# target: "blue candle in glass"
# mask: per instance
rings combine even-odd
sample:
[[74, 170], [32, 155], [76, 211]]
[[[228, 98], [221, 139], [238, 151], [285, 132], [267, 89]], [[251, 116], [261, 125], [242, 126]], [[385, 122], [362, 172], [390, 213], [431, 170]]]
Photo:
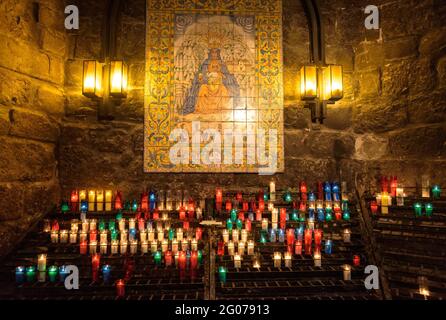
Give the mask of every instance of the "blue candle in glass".
[[340, 197], [339, 193], [333, 193], [333, 201], [340, 201]]
[[310, 219], [314, 219], [314, 209], [313, 208], [309, 208], [309, 217]]
[[137, 232], [135, 228], [133, 228], [129, 230], [129, 240], [135, 240], [136, 238]]
[[270, 242], [276, 242], [276, 233], [274, 229], [271, 229], [270, 234]]
[[59, 277], [61, 282], [65, 282], [66, 276], [67, 278], [68, 273], [66, 269], [66, 267], [67, 266], [63, 265], [59, 267]]
[[342, 204], [342, 211], [349, 211], [349, 208], [348, 201], [343, 201]]
[[327, 181], [324, 183], [324, 192], [327, 193], [331, 193], [332, 191], [330, 183]]
[[300, 225], [299, 228], [296, 228], [296, 232], [295, 230], [297, 236], [297, 240], [302, 241], [303, 237], [304, 229], [303, 225]]
[[337, 182], [333, 182], [332, 187], [332, 193], [340, 193], [340, 188], [338, 183]]
[[103, 277], [103, 281], [106, 283], [109, 283], [111, 279], [111, 266], [109, 265], [103, 265], [102, 270]]
[[151, 191], [149, 194], [149, 208], [150, 210], [154, 210], [156, 207], [156, 196], [155, 192]]
[[25, 267], [21, 266], [17, 266], [19, 267], [16, 267], [15, 275], [16, 279], [16, 283], [19, 284], [23, 284], [25, 281]]
[[84, 213], [88, 211], [88, 202], [86, 200], [82, 200], [81, 203], [80, 207], [80, 211]]
[[332, 194], [330, 193], [325, 193], [325, 200], [328, 201], [332, 201]]
[[318, 216], [318, 221], [319, 221], [323, 222], [325, 219], [324, 210], [323, 208], [319, 208], [318, 210], [317, 208]]
[[328, 239], [327, 241], [326, 239], [325, 246], [325, 253], [328, 254], [332, 254], [332, 240]]
[[285, 240], [285, 233], [283, 229], [279, 229], [278, 234], [278, 238], [280, 243], [283, 243]]
[[314, 193], [312, 192], [310, 192], [308, 196], [309, 201], [316, 201], [316, 197]]

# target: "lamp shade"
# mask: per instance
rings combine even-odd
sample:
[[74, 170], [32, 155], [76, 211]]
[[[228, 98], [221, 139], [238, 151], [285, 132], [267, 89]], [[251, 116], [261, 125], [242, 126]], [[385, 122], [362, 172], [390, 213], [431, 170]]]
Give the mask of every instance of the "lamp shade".
[[308, 65], [302, 67], [300, 72], [301, 74], [301, 99], [304, 100], [311, 100], [317, 98], [317, 67], [314, 65]]
[[322, 72], [323, 76], [323, 99], [326, 100], [335, 101], [340, 100], [343, 96], [343, 70], [342, 66], [338, 65], [329, 65], [324, 67]]
[[128, 66], [124, 61], [120, 60], [112, 60], [110, 63], [110, 77], [109, 81], [110, 85], [110, 96], [122, 98], [127, 96], [128, 82]]
[[83, 63], [83, 74], [82, 95], [92, 98], [97, 97], [101, 97], [103, 92], [102, 88], [103, 72], [103, 65], [95, 60], [85, 60]]

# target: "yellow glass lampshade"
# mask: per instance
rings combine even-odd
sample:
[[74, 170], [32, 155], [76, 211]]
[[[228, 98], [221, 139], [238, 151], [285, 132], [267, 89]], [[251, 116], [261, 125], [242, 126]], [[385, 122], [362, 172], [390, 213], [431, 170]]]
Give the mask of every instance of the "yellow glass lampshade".
[[103, 65], [95, 60], [85, 60], [83, 63], [83, 74], [82, 93], [84, 96], [92, 98], [97, 97], [101, 97], [103, 92], [102, 84], [103, 76]]
[[336, 101], [341, 99], [343, 96], [343, 70], [342, 66], [338, 65], [329, 65], [323, 68], [323, 96], [324, 100]]
[[304, 100], [311, 100], [317, 98], [317, 67], [313, 65], [309, 65], [307, 66], [303, 66], [300, 71], [301, 75], [301, 99]]
[[127, 93], [128, 85], [128, 66], [124, 61], [120, 60], [112, 60], [110, 63], [110, 95], [116, 97], [126, 97]]

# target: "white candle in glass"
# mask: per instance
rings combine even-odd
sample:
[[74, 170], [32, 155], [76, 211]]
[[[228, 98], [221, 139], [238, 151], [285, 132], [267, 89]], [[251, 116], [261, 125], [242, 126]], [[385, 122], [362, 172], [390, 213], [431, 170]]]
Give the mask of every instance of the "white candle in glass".
[[174, 254], [178, 252], [179, 244], [178, 246], [178, 241], [177, 239], [173, 239], [172, 244], [172, 251]]
[[71, 221], [71, 231], [79, 232], [78, 231], [79, 227], [78, 220], [74, 219], [72, 220]]
[[120, 233], [120, 241], [122, 242], [126, 242], [128, 239], [128, 231], [126, 230], [122, 230]]
[[68, 241], [68, 230], [61, 230], [60, 233], [60, 243], [67, 243]]
[[229, 241], [228, 244], [228, 254], [232, 256], [233, 254], [234, 256], [234, 245], [233, 241]]
[[248, 247], [247, 253], [249, 254], [247, 255], [253, 255], [254, 253], [254, 242], [253, 240], [249, 240], [248, 243], [247, 247]]
[[158, 231], [157, 237], [158, 241], [163, 241], [164, 239], [164, 229], [163, 231], [162, 229]]
[[183, 232], [182, 228], [178, 228], [177, 231], [177, 237], [178, 241], [182, 241], [183, 239]]
[[141, 230], [139, 234], [140, 236], [140, 241], [142, 242], [147, 240], [147, 233], [144, 229], [142, 232]]
[[51, 231], [51, 242], [54, 243], [58, 243], [59, 239], [59, 231], [55, 230]]
[[119, 231], [121, 231], [125, 230], [126, 224], [126, 222], [124, 218], [120, 219], [118, 223], [118, 227]]
[[85, 241], [87, 241], [88, 234], [87, 233], [82, 231], [81, 233], [80, 231], [79, 238], [79, 242], [81, 243]]
[[92, 230], [96, 230], [97, 226], [97, 220], [95, 219], [91, 219], [89, 222], [89, 228], [90, 232]]
[[245, 252], [245, 242], [238, 242], [238, 251], [239, 255], [243, 256]]
[[137, 253], [138, 243], [138, 241], [136, 240], [132, 240], [130, 243], [130, 254], [134, 255], [135, 254]]
[[247, 242], [248, 236], [248, 231], [245, 229], [244, 228], [241, 232], [241, 241], [243, 242]]
[[85, 221], [82, 222], [82, 227], [81, 225], [82, 229], [82, 232], [86, 232], [85, 233], [89, 231], [89, 222], [85, 220]]
[[41, 272], [42, 272], [46, 271], [47, 257], [47, 255], [45, 254], [40, 254], [38, 257], [38, 265], [37, 270]]
[[272, 223], [277, 223], [278, 221], [278, 212], [279, 212], [278, 208], [274, 208], [272, 211], [271, 220], [272, 218]]
[[154, 241], [155, 236], [155, 232], [153, 230], [149, 230], [148, 233], [148, 241], [152, 242], [153, 241]]
[[130, 218], [129, 221], [129, 229], [135, 229], [136, 227], [136, 223], [134, 218]]
[[321, 254], [319, 252], [315, 252], [313, 257], [314, 259], [314, 266], [317, 267], [321, 267]]
[[107, 254], [107, 246], [108, 246], [107, 242], [100, 242], [100, 254], [103, 255]]
[[224, 229], [222, 233], [223, 237], [223, 242], [226, 243], [229, 241], [229, 233], [227, 229]]
[[111, 254], [114, 255], [118, 254], [119, 241], [117, 240], [113, 240], [111, 243]]
[[346, 228], [345, 230], [344, 228], [343, 235], [343, 239], [344, 243], [350, 243], [351, 241], [351, 234], [350, 229]]
[[70, 234], [70, 244], [75, 244], [77, 241], [77, 232], [75, 231], [71, 231]]
[[275, 252], [274, 255], [274, 267], [279, 268], [281, 267], [281, 253], [279, 252]]
[[128, 246], [128, 242], [126, 241], [122, 242], [120, 244], [120, 254], [122, 255], [127, 253]]
[[351, 266], [347, 264], [343, 266], [343, 280], [346, 281], [350, 281], [351, 279]]
[[193, 251], [197, 251], [198, 249], [198, 243], [197, 238], [196, 240], [195, 238], [191, 240], [191, 250]]
[[239, 241], [239, 231], [237, 229], [233, 229], [232, 232], [232, 240], [235, 244], [236, 243]]
[[267, 230], [268, 228], [268, 220], [267, 218], [263, 218], [261, 222], [261, 226], [262, 230]]
[[90, 250], [90, 254], [96, 254], [97, 252], [97, 241], [91, 241], [89, 245]]
[[168, 241], [169, 240], [165, 239], [162, 241], [161, 248], [161, 249], [163, 253], [167, 251], [168, 249]]
[[108, 234], [106, 230], [104, 230], [100, 232], [100, 242], [103, 243], [103, 242], [107, 243], [108, 241]]
[[183, 251], [187, 251], [189, 246], [189, 241], [185, 239], [184, 238], [181, 242], [181, 250]]
[[156, 252], [158, 248], [158, 244], [156, 240], [155, 240], [151, 242], [151, 252], [154, 253]]
[[276, 196], [275, 192], [276, 194], [276, 186], [274, 181], [271, 181], [269, 185], [270, 193], [270, 199], [271, 201], [275, 201]]
[[286, 267], [291, 268], [292, 266], [292, 254], [290, 252], [286, 252], [284, 255], [285, 268]]
[[241, 257], [237, 252], [234, 256], [234, 267], [237, 268], [241, 268]]
[[147, 254], [148, 252], [148, 243], [145, 239], [144, 241], [141, 241], [141, 251], [143, 254]]

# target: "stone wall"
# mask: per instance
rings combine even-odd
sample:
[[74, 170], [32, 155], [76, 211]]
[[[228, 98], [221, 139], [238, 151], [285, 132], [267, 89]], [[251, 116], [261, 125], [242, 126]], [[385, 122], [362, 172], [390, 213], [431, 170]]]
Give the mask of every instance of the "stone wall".
[[[283, 36], [285, 99], [285, 173], [276, 175], [280, 187], [295, 185], [302, 178], [312, 183], [318, 179], [340, 179], [349, 181], [350, 185], [364, 183], [372, 186], [380, 174], [396, 174], [402, 182], [414, 187], [421, 174], [430, 174], [436, 182], [446, 184], [445, 144], [446, 136], [445, 116], [446, 54], [446, 32], [442, 23], [446, 17], [446, 4], [441, 0], [405, 1], [373, 1], [380, 7], [382, 29], [369, 31], [364, 28], [364, 7], [370, 3], [363, 1], [326, 0], [322, 2], [323, 16], [326, 24], [327, 62], [343, 64], [345, 72], [344, 78], [345, 98], [328, 110], [328, 118], [323, 126], [311, 125], [307, 111], [299, 100], [299, 70], [302, 64], [308, 63], [308, 30], [306, 18], [299, 1], [284, 0]], [[118, 56], [130, 63], [130, 80], [131, 90], [128, 98], [115, 111], [116, 121], [101, 123], [96, 120], [96, 107], [88, 100], [80, 96], [80, 81], [81, 59], [100, 56], [100, 23], [96, 13], [102, 9], [81, 11], [82, 21], [80, 35], [70, 37], [70, 53], [67, 65], [67, 93], [66, 120], [63, 124], [60, 151], [61, 184], [65, 195], [74, 187], [101, 187], [108, 186], [120, 189], [135, 196], [143, 187], [170, 188], [188, 188], [202, 193], [209, 192], [217, 185], [244, 188], [265, 185], [270, 178], [256, 175], [232, 174], [144, 174], [142, 161], [143, 141], [144, 34], [145, 30], [144, 0], [125, 1], [119, 24], [118, 43]], [[83, 7], [92, 1], [80, 1]], [[88, 12], [95, 13], [89, 17]]]
[[0, 253], [6, 253], [10, 247], [30, 225], [50, 209], [59, 199], [60, 195], [57, 146], [60, 135], [60, 124], [65, 111], [64, 84], [64, 67], [66, 52], [66, 38], [64, 26], [64, 7], [60, 0], [1, 0], [0, 6], [0, 179]]
[[[446, 31], [443, 25], [446, 18], [446, 2], [439, 0], [423, 0], [373, 1], [380, 8], [381, 29], [369, 31], [364, 28], [364, 8], [369, 1], [322, 0], [323, 17], [326, 24], [327, 62], [343, 64], [345, 73], [344, 78], [345, 98], [329, 108], [328, 118], [322, 126], [310, 124], [309, 113], [298, 98], [299, 70], [302, 64], [308, 63], [308, 25], [302, 6], [298, 0], [284, 0], [283, 36], [285, 99], [285, 173], [275, 175], [280, 187], [295, 186], [299, 180], [305, 179], [312, 183], [319, 179], [340, 179], [348, 181], [351, 187], [356, 183], [373, 187], [378, 176], [382, 174], [396, 174], [405, 185], [415, 186], [422, 174], [431, 174], [432, 180], [444, 185], [446, 181], [446, 128], [445, 124], [446, 108]], [[144, 174], [142, 161], [143, 143], [143, 110], [145, 13], [143, 0], [125, 0], [118, 30], [118, 55], [130, 64], [130, 92], [128, 97], [115, 111], [116, 121], [99, 123], [96, 119], [96, 106], [80, 94], [81, 59], [100, 57], [101, 16], [97, 14], [103, 8], [95, 1], [79, 1], [82, 19], [79, 34], [69, 36], [69, 58], [66, 65], [66, 89], [67, 93], [66, 118], [63, 123], [60, 146], [60, 178], [64, 196], [75, 187], [104, 187], [117, 188], [135, 196], [143, 187], [170, 188], [186, 188], [202, 193], [212, 191], [216, 184], [236, 189], [256, 188], [267, 183], [271, 178], [250, 174]]]

